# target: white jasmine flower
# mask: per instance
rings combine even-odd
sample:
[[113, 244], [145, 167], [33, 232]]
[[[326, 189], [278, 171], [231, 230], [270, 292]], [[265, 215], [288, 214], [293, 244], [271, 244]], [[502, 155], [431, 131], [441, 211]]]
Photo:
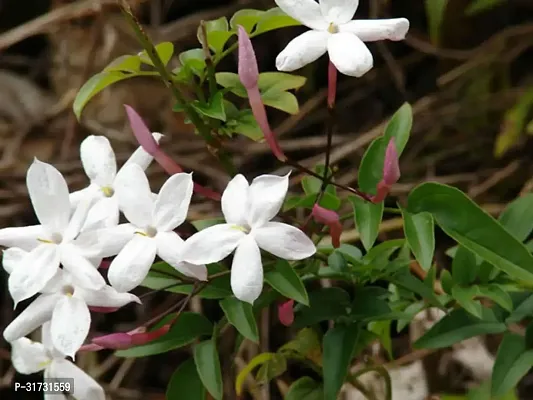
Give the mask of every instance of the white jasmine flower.
[[[70, 197], [72, 205], [76, 206], [81, 199], [87, 196], [92, 197], [96, 200], [94, 205], [90, 211], [83, 229], [87, 229], [96, 223], [100, 223], [105, 227], [114, 226], [118, 224], [119, 220], [119, 209], [114, 182], [121, 169], [130, 164], [137, 164], [144, 170], [146, 170], [154, 158], [141, 147], [135, 151], [118, 172], [115, 154], [108, 139], [104, 136], [96, 136], [92, 135], [84, 139], [80, 146], [80, 155], [83, 167], [87, 176], [90, 180], [90, 185], [86, 188], [72, 193]], [[157, 132], [152, 134], [157, 143], [163, 135]]]
[[[56, 349], [54, 349], [50, 339], [50, 328], [49, 324], [44, 324], [42, 331], [42, 343], [32, 341], [25, 337], [19, 339], [12, 343], [12, 347], [11, 358], [13, 367], [20, 373], [28, 375], [42, 371], [44, 371], [44, 378], [72, 378], [74, 382], [71, 393], [74, 399], [79, 400], [106, 400], [104, 389], [90, 376], [74, 364], [66, 360], [64, 355]], [[44, 394], [45, 400], [66, 400], [67, 396], [59, 394], [54, 395]]]
[[148, 179], [140, 166], [132, 164], [123, 168], [115, 183], [120, 207], [129, 223], [97, 231], [99, 236], [106, 244], [103, 256], [119, 253], [111, 263], [108, 272], [108, 279], [113, 287], [122, 292], [128, 291], [138, 286], [146, 276], [157, 255], [181, 273], [202, 280], [207, 280], [207, 270], [205, 265], [192, 265], [181, 260], [181, 249], [184, 242], [174, 230], [185, 221], [193, 192], [193, 183], [191, 174], [183, 173], [174, 174], [166, 181], [155, 198], [150, 189]]
[[340, 72], [348, 76], [361, 77], [373, 67], [373, 57], [364, 42], [375, 41], [387, 39], [395, 41], [403, 40], [409, 28], [409, 22], [406, 18], [363, 20], [352, 20], [359, 4], [359, 0], [322, 0], [318, 3], [313, 0], [275, 0], [276, 4], [287, 14], [311, 29], [292, 40], [278, 56], [276, 62], [277, 69], [281, 71], [294, 71], [316, 60], [328, 52], [331, 61]]
[[[42, 294], [38, 297], [19, 315], [5, 328], [3, 335], [6, 341], [12, 342], [29, 334], [47, 321], [51, 321], [51, 342], [56, 349], [69, 356], [73, 357], [85, 340], [89, 331], [91, 320], [88, 306], [119, 308], [131, 302], [141, 303], [139, 298], [133, 294], [125, 293], [119, 293], [108, 284], [99, 290], [88, 290], [77, 285], [67, 271], [59, 269], [53, 278], [42, 290]], [[3, 264], [6, 271], [11, 273], [22, 265], [18, 262], [26, 254], [22, 249], [11, 248], [4, 251]]]
[[78, 284], [88, 289], [99, 290], [106, 284], [103, 278], [87, 258], [98, 257], [100, 250], [99, 243], [96, 236], [79, 234], [91, 204], [90, 199], [86, 198], [81, 201], [72, 216], [67, 183], [59, 171], [51, 165], [35, 159], [28, 170], [26, 181], [30, 198], [36, 215], [42, 225], [25, 227], [0, 229], [0, 245], [31, 250], [20, 261], [21, 265], [14, 270], [8, 281], [8, 287], [15, 304], [34, 295], [42, 289], [56, 273], [60, 263], [71, 273]]
[[239, 174], [230, 181], [222, 196], [221, 204], [226, 223], [209, 227], [191, 236], [185, 243], [182, 256], [183, 260], [195, 264], [206, 264], [220, 261], [235, 250], [231, 272], [231, 287], [236, 297], [252, 304], [261, 293], [263, 285], [263, 273], [260, 248], [278, 257], [288, 260], [300, 260], [311, 256], [317, 251], [313, 243], [300, 229], [284, 223], [270, 222], [280, 210], [288, 190], [289, 181], [288, 176], [263, 175], [254, 179], [250, 185], [244, 176]]

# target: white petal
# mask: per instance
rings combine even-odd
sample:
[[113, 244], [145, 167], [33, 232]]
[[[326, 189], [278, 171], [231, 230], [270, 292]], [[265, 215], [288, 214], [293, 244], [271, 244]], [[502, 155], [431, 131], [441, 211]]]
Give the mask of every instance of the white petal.
[[54, 294], [55, 295], [42, 295], [38, 297], [23, 310], [6, 328], [3, 333], [4, 339], [9, 342], [12, 342], [31, 333], [47, 321], [51, 319], [53, 310], [58, 300], [58, 296]]
[[58, 301], [52, 315], [51, 324], [51, 337], [53, 346], [59, 351], [68, 356], [74, 358], [75, 354], [82, 345], [86, 338], [89, 332], [91, 320], [89, 309], [83, 299], [79, 298], [75, 295], [62, 295]]
[[205, 281], [207, 278], [207, 270], [205, 265], [196, 265], [184, 262], [183, 263], [181, 258], [182, 254], [182, 250], [184, 241], [175, 232], [171, 231], [169, 232], [159, 232], [155, 237], [157, 245], [157, 255], [177, 270], [187, 276]]
[[182, 260], [196, 265], [207, 264], [217, 262], [225, 258], [236, 248], [239, 243], [247, 234], [234, 225], [226, 224], [219, 224], [207, 228], [193, 235], [185, 241], [181, 256]]
[[24, 337], [17, 340], [12, 343], [11, 358], [12, 364], [16, 371], [22, 374], [32, 374], [43, 370], [51, 360], [48, 356], [45, 348], [42, 343], [34, 342], [27, 338]]
[[125, 224], [119, 224], [119, 225], [90, 232], [83, 233], [83, 238], [91, 236], [95, 236], [101, 243], [101, 248], [100, 257], [109, 257], [117, 255], [134, 236], [137, 228], [131, 224], [127, 223]]
[[144, 228], [152, 223], [152, 219], [154, 203], [150, 189], [149, 182], [142, 168], [136, 164], [130, 164], [119, 171], [115, 180], [115, 196], [117, 196], [120, 208], [129, 221], [139, 227]]
[[54, 294], [58, 292], [65, 284], [65, 277], [69, 273], [63, 269], [58, 268], [54, 275], [43, 288], [40, 292], [44, 294]]
[[260, 250], [252, 236], [249, 235], [241, 241], [235, 252], [231, 270], [231, 288], [236, 298], [251, 304], [258, 298], [261, 293], [263, 286], [263, 271]]
[[89, 212], [96, 198], [89, 196], [81, 200], [80, 200], [71, 217], [68, 225], [66, 229], [63, 234], [63, 240], [68, 241], [74, 239], [78, 235], [86, 221]]
[[135, 295], [128, 293], [121, 293], [107, 284], [103, 289], [96, 291], [87, 290], [80, 288], [77, 293], [84, 299], [88, 306], [95, 307], [104, 307], [119, 308], [133, 302], [141, 304], [140, 299]]
[[354, 34], [365, 42], [370, 41], [387, 40], [398, 41], [404, 39], [409, 29], [409, 20], [402, 18], [398, 18], [394, 19], [359, 20], [354, 20], [340, 26], [339, 28], [341, 32], [349, 32]]
[[268, 175], [262, 175], [254, 179], [251, 184], [249, 193], [250, 199], [250, 207], [249, 211], [248, 222], [252, 228], [263, 224], [274, 218], [281, 208], [289, 187], [289, 174], [284, 176]]
[[109, 267], [108, 276], [109, 281], [114, 288], [120, 292], [126, 292], [131, 290], [140, 285], [147, 275], [152, 264], [155, 259], [157, 246], [155, 239], [138, 234], [136, 234], [131, 241], [127, 243], [120, 253], [116, 256]]
[[110, 227], [118, 225], [119, 221], [119, 210], [118, 199], [115, 195], [111, 197], [103, 197], [96, 202], [90, 209], [85, 222], [81, 231], [91, 230]]
[[169, 231], [174, 229], [185, 221], [187, 215], [193, 192], [193, 185], [192, 174], [182, 173], [177, 173], [168, 178], [161, 188], [154, 205], [153, 223], [158, 230], [165, 231]]
[[70, 204], [68, 186], [62, 174], [53, 166], [35, 159], [29, 168], [27, 173], [26, 182], [30, 198], [36, 215], [42, 225], [44, 225], [53, 232], [62, 233], [67, 227], [70, 217]]
[[28, 251], [32, 250], [41, 243], [37, 239], [47, 235], [47, 231], [43, 225], [31, 225], [33, 226], [20, 227], [16, 227], [0, 229], [0, 246], [9, 247], [17, 247]]
[[54, 360], [49, 367], [48, 373], [50, 377], [61, 378], [63, 377], [74, 378], [74, 385], [73, 397], [77, 400], [106, 400], [105, 392], [101, 386], [90, 376], [71, 362], [63, 359], [54, 359]]
[[91, 183], [95, 183], [101, 187], [112, 186], [116, 173], [117, 168], [115, 154], [108, 139], [103, 136], [97, 136], [91, 135], [82, 141], [80, 148], [80, 156], [84, 170], [91, 181]]
[[313, 242], [299, 229], [287, 224], [276, 222], [270, 222], [257, 229], [252, 231], [252, 233], [256, 240], [260, 248], [278, 257], [288, 260], [299, 260], [307, 258], [315, 254], [316, 248]]
[[[149, 154], [141, 146], [136, 149], [122, 167], [123, 168], [133, 163], [139, 165], [145, 171], [153, 160], [153, 157]], [[153, 132], [152, 135], [156, 142], [158, 143], [163, 136], [162, 134], [157, 132]]]
[[71, 274], [77, 285], [92, 290], [99, 290], [105, 286], [105, 280], [95, 267], [83, 255], [81, 250], [75, 245], [70, 243], [60, 244], [60, 252], [61, 262], [66, 270]]
[[332, 35], [323, 31], [308, 31], [291, 40], [283, 51], [276, 57], [276, 68], [281, 71], [290, 72], [301, 68], [306, 65], [315, 61], [327, 52], [328, 37]]
[[358, 37], [350, 33], [342, 32], [330, 36], [328, 42], [328, 52], [331, 61], [340, 72], [346, 75], [356, 77], [361, 77], [373, 67], [373, 57], [366, 45]]
[[70, 193], [69, 197], [71, 205], [71, 210], [75, 209], [81, 199], [82, 200], [88, 196], [92, 196], [102, 194], [101, 190], [99, 186], [93, 183], [90, 184], [90, 185], [83, 189]]
[[4, 270], [10, 275], [19, 262], [20, 263], [24, 256], [28, 255], [28, 252], [16, 247], [12, 247], [2, 251], [2, 262]]
[[303, 24], [312, 29], [321, 30], [327, 29], [328, 25], [321, 12], [319, 5], [313, 0], [275, 0], [275, 2], [286, 14], [299, 21]]
[[42, 244], [31, 252], [27, 253], [10, 275], [8, 281], [8, 285], [9, 291], [14, 301], [15, 305], [22, 301], [31, 297], [43, 289], [48, 282], [52, 279], [58, 269], [60, 261], [59, 252], [57, 246], [52, 244]]
[[352, 19], [357, 9], [359, 4], [359, 0], [320, 0], [319, 4], [322, 14], [327, 22], [338, 24], [344, 24]]
[[246, 219], [248, 210], [249, 190], [249, 183], [243, 175], [238, 174], [229, 182], [224, 191], [221, 198], [221, 208], [227, 224], [243, 225], [247, 223]]

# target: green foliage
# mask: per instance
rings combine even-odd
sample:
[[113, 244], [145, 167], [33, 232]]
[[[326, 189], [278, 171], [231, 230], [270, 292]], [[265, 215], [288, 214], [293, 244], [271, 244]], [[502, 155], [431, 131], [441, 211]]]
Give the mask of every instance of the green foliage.
[[285, 397], [285, 400], [299, 400], [303, 399], [310, 400], [324, 400], [323, 386], [312, 379], [308, 377], [303, 377], [294, 382], [290, 387]]
[[274, 269], [264, 274], [265, 281], [273, 288], [282, 295], [286, 297], [294, 300], [304, 305], [309, 305], [309, 298], [305, 287], [299, 276], [287, 261], [283, 260], [279, 260], [274, 264]]
[[378, 204], [374, 204], [352, 195], [349, 199], [351, 202], [353, 207], [355, 219], [355, 224], [360, 234], [362, 243], [367, 251], [371, 249], [378, 235], [381, 222], [383, 215], [384, 206], [382, 202]]
[[214, 339], [210, 339], [199, 343], [194, 346], [193, 351], [194, 360], [198, 374], [203, 384], [207, 390], [215, 400], [222, 400], [223, 396], [223, 383], [219, 357]]
[[166, 399], [173, 399], [182, 398], [198, 400], [205, 400], [207, 397], [207, 393], [199, 376], [193, 359], [189, 359], [182, 363], [174, 372], [171, 377], [167, 387], [166, 394]]
[[443, 23], [446, 10], [448, 4], [448, 0], [425, 0], [426, 15], [428, 20], [429, 32], [431, 40], [434, 44], [438, 45], [440, 41], [440, 36], [442, 23]]
[[259, 343], [259, 337], [257, 325], [251, 304], [239, 300], [234, 297], [229, 297], [220, 301], [220, 305], [229, 322], [245, 337], [254, 342]]
[[404, 222], [404, 233], [410, 248], [419, 264], [425, 271], [429, 271], [433, 262], [433, 256], [435, 249], [434, 223], [432, 215], [427, 213], [412, 214], [405, 210], [402, 210], [402, 214]]
[[506, 2], [506, 0], [472, 0], [471, 2], [465, 11], [466, 15], [474, 15], [491, 9]]

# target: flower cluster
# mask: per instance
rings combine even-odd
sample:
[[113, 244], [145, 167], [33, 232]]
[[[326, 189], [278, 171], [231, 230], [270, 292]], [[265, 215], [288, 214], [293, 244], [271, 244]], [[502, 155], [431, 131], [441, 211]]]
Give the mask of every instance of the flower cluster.
[[[90, 330], [91, 310], [115, 310], [129, 303], [140, 303], [140, 299], [130, 292], [143, 282], [157, 256], [187, 277], [201, 281], [208, 280], [206, 264], [221, 261], [235, 250], [232, 266], [231, 287], [236, 297], [252, 304], [262, 292], [263, 276], [260, 248], [276, 256], [290, 260], [300, 260], [311, 256], [317, 251], [312, 241], [298, 228], [271, 220], [278, 214], [288, 190], [289, 176], [261, 175], [249, 183], [243, 175], [237, 175], [228, 183], [221, 200], [222, 211], [227, 223], [213, 226], [195, 234], [185, 241], [174, 231], [186, 220], [194, 186], [192, 173], [177, 173], [169, 177], [157, 194], [152, 192], [145, 170], [154, 158], [140, 147], [118, 171], [115, 155], [107, 138], [100, 136], [90, 136], [81, 143], [80, 152], [82, 164], [90, 182], [87, 188], [70, 193], [65, 179], [55, 167], [35, 159], [27, 171], [27, 188], [39, 225], [0, 229], [0, 245], [8, 248], [3, 253], [3, 267], [9, 275], [8, 288], [16, 307], [22, 301], [38, 295], [4, 330], [4, 338], [13, 345], [14, 366], [22, 373], [30, 373], [45, 369], [45, 374], [58, 376], [69, 371], [89, 389], [95, 390], [91, 399], [103, 398], [103, 393], [95, 389], [94, 382], [69, 362], [64, 360], [66, 356], [74, 358], [86, 340]], [[136, 332], [110, 335], [92, 343], [99, 349], [101, 344], [111, 349], [138, 344], [143, 341], [154, 340], [152, 336]], [[43, 344], [30, 342], [25, 336], [42, 326]], [[108, 285], [100, 271], [103, 258], [113, 257], [107, 271]], [[163, 135], [152, 133], [156, 143]], [[119, 223], [121, 213], [127, 222]]]

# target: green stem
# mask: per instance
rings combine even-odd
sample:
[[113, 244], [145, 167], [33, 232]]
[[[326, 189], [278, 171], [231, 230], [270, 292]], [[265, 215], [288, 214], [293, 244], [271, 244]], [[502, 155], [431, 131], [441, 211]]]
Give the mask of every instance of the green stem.
[[389, 213], [393, 214], [402, 215], [401, 210], [397, 209], [398, 208], [388, 207], [384, 207], [384, 211]]
[[203, 51], [204, 51], [206, 64], [209, 89], [211, 97], [215, 94], [217, 90], [217, 86], [215, 74], [215, 68], [209, 47], [206, 28], [205, 21], [202, 20], [200, 25], [201, 29], [201, 34], [203, 38], [201, 42]]
[[381, 375], [384, 380], [386, 388], [386, 397], [385, 395], [386, 400], [392, 400], [392, 382], [390, 376], [388, 372], [384, 367], [379, 365], [371, 366], [362, 369], [358, 371], [350, 376], [351, 379], [356, 379], [361, 376], [368, 372], [374, 371]]
[[204, 122], [200, 116], [188, 103], [175, 83], [173, 78], [166, 68], [158, 54], [153, 43], [146, 33], [143, 29], [140, 23], [134, 15], [129, 5], [126, 0], [121, 0], [120, 4], [127, 21], [134, 31], [139, 41], [149, 57], [164, 83], [172, 92], [178, 104], [185, 112], [207, 144], [211, 149], [211, 153], [217, 156], [229, 175], [233, 176], [236, 174], [236, 170], [229, 156], [220, 147], [219, 143], [212, 135], [209, 127]]

